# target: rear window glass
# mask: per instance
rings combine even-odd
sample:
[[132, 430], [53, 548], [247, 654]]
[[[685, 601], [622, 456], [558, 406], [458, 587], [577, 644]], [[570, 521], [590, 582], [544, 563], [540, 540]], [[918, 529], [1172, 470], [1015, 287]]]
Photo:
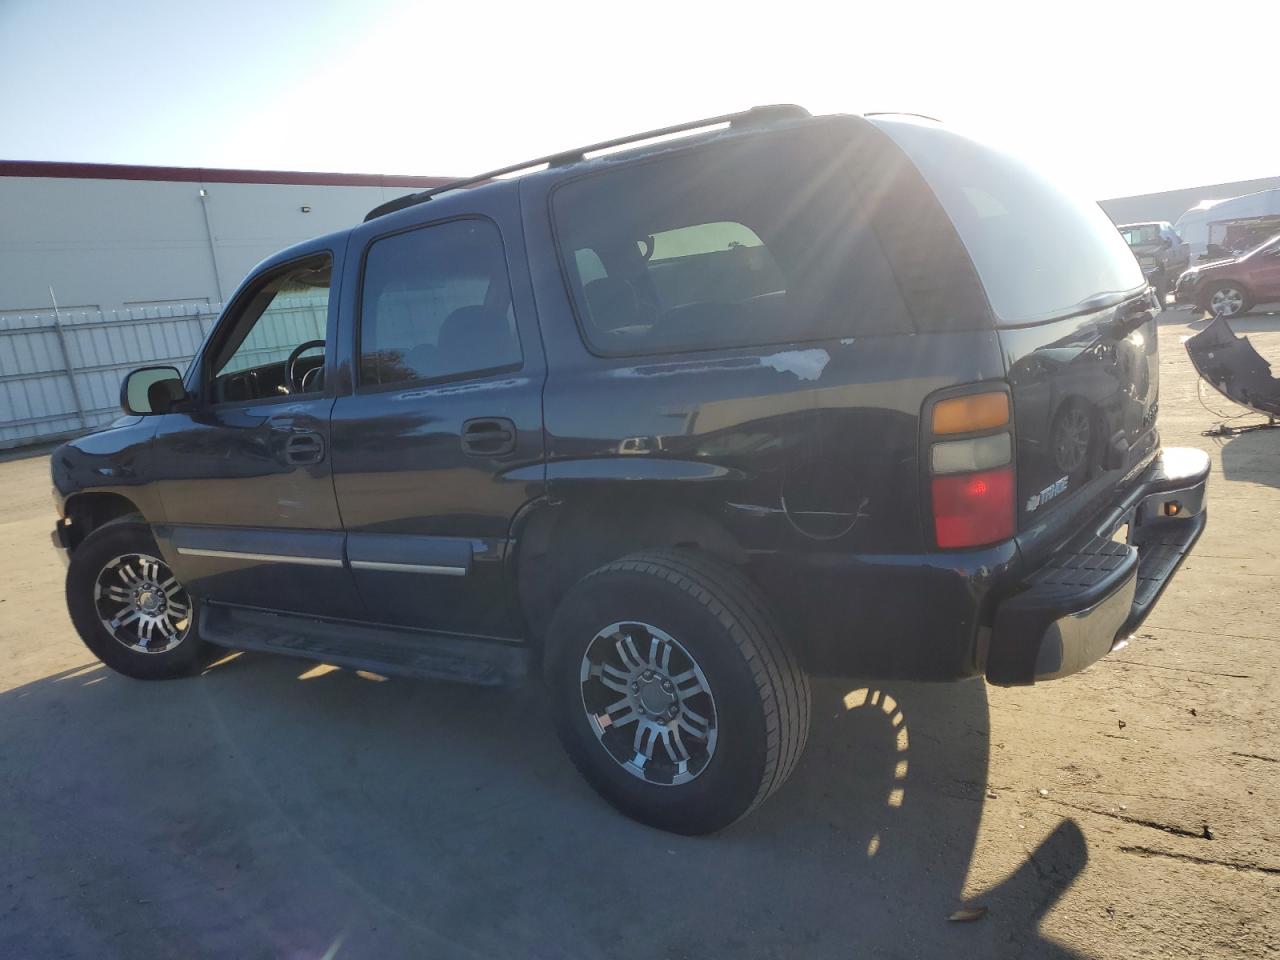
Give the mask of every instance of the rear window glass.
[[852, 173], [817, 137], [791, 134], [702, 147], [638, 162], [566, 183], [552, 195], [556, 230], [571, 290], [589, 347], [600, 354], [629, 355], [823, 339], [910, 329], [910, 321], [886, 259], [867, 217], [857, 209]]
[[902, 120], [881, 120], [876, 123], [899, 145], [925, 177], [954, 224], [973, 261], [999, 324], [1012, 325], [1067, 315], [1095, 296], [1133, 292], [1143, 284], [1143, 275], [1125, 241], [1097, 203], [1069, 195], [1024, 164], [992, 148], [960, 136], [942, 127]]

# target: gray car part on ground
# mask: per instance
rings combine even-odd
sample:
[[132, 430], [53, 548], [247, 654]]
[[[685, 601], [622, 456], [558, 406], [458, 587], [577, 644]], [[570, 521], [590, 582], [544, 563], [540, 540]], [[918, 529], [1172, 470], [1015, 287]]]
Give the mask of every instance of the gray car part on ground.
[[1271, 365], [1254, 348], [1247, 337], [1237, 336], [1225, 317], [1218, 316], [1204, 330], [1187, 340], [1185, 346], [1192, 362], [1200, 376], [1210, 385], [1233, 402], [1250, 408], [1270, 417], [1280, 417], [1280, 382], [1271, 373]]

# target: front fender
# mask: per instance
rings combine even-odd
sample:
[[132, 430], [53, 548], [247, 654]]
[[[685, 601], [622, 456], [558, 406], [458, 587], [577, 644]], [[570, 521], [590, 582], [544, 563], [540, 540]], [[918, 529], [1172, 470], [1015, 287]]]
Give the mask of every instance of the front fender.
[[76, 498], [95, 493], [115, 494], [130, 500], [150, 523], [164, 521], [163, 509], [152, 481], [151, 458], [152, 445], [159, 423], [160, 417], [128, 417], [117, 421], [108, 428], [68, 442], [57, 448], [50, 457], [50, 464], [55, 504], [61, 517], [69, 513]]

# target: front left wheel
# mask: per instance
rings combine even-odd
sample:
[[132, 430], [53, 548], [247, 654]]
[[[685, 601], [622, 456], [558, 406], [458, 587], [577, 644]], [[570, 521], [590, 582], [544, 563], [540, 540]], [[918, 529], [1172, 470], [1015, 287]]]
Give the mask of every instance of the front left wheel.
[[1252, 306], [1252, 300], [1247, 290], [1234, 281], [1217, 284], [1209, 293], [1206, 300], [1207, 308], [1212, 315], [1230, 318], [1246, 313]]
[[793, 651], [784, 642], [758, 588], [735, 568], [691, 550], [663, 549], [633, 554], [599, 568], [578, 582], [556, 610], [547, 634], [544, 668], [558, 733], [571, 759], [591, 785], [622, 813], [649, 825], [681, 834], [706, 834], [726, 827], [761, 803], [788, 778], [803, 749], [809, 726], [810, 694], [807, 680]]
[[136, 679], [162, 679], [185, 675], [195, 668], [202, 647], [196, 631], [193, 601], [162, 558], [146, 523], [127, 518], [110, 522], [90, 533], [71, 555], [66, 584], [67, 603], [72, 622], [89, 650], [108, 667]]

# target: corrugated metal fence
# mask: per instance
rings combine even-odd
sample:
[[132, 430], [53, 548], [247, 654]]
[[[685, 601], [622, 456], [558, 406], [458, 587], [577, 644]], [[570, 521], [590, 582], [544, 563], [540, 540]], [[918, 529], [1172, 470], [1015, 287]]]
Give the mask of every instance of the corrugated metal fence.
[[[82, 432], [104, 425], [123, 415], [119, 405], [120, 382], [128, 371], [143, 365], [168, 364], [184, 370], [216, 320], [222, 305], [187, 304], [108, 312], [64, 311], [0, 318], [0, 449]], [[238, 369], [284, 359], [295, 345], [324, 335], [326, 299], [293, 297], [273, 302], [227, 368]]]
[[96, 428], [122, 415], [119, 405], [120, 382], [129, 370], [149, 363], [170, 364], [184, 370], [216, 318], [220, 306], [159, 307], [111, 312], [53, 312], [0, 319], [0, 449]]

